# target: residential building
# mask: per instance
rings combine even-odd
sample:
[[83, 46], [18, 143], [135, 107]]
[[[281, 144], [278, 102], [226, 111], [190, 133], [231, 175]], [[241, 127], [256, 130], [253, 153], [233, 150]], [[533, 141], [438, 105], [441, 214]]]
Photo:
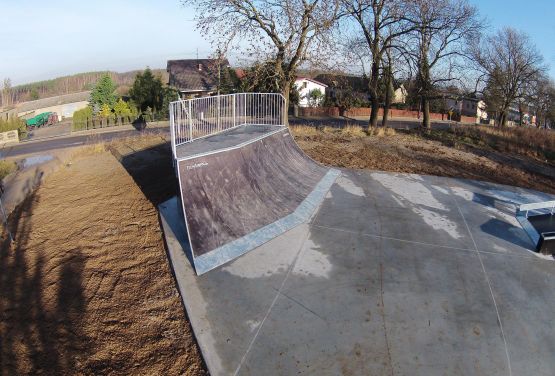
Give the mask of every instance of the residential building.
[[394, 90], [393, 101], [392, 99], [392, 104], [405, 104], [408, 93], [406, 89], [402, 83], [398, 88]]
[[220, 76], [222, 69], [229, 67], [229, 63], [227, 59], [185, 59], [181, 60], [169, 60], [167, 63], [167, 71], [169, 74], [169, 85], [176, 88], [179, 92], [182, 99], [213, 95], [218, 89]]
[[[299, 107], [313, 107], [321, 105], [323, 102], [325, 97], [327, 85], [316, 80], [310, 78], [304, 77], [300, 77], [295, 80], [294, 84], [299, 94]], [[310, 98], [310, 93], [314, 90], [319, 90], [322, 95], [318, 98]]]
[[460, 115], [475, 118], [475, 123], [483, 123], [487, 121], [488, 117], [486, 110], [486, 105], [484, 101], [478, 98], [468, 97], [459, 97], [451, 96], [445, 98], [445, 103], [448, 111], [453, 111]]

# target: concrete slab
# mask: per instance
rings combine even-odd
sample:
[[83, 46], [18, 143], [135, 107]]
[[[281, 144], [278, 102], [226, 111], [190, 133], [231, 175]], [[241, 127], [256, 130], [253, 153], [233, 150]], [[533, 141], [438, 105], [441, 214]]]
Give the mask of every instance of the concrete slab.
[[555, 330], [551, 317], [555, 307], [555, 264], [552, 259], [540, 259], [530, 250], [531, 244], [510, 210], [522, 202], [532, 202], [548, 195], [523, 189], [455, 179], [345, 170], [333, 185], [312, 222], [298, 226], [245, 255], [200, 277], [196, 276], [186, 256], [187, 241], [176, 198], [159, 206], [170, 257], [187, 311], [211, 375], [282, 375], [297, 374], [320, 375], [354, 374], [391, 375], [488, 375], [555, 374]]

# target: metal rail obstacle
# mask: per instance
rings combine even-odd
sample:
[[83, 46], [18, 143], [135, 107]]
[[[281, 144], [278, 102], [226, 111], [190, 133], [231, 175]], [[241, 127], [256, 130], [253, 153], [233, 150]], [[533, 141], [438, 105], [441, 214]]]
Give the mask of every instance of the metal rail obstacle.
[[176, 147], [191, 142], [197, 139], [209, 136], [238, 127], [245, 125], [264, 126], [285, 126], [287, 111], [285, 99], [281, 94], [273, 93], [239, 93], [235, 94], [222, 95], [175, 101], [170, 103], [170, 129], [173, 155], [176, 156]]

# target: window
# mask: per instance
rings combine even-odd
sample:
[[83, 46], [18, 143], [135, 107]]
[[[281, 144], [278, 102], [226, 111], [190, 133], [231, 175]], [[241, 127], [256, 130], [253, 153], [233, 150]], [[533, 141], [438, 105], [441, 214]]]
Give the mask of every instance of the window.
[[302, 86], [303, 88], [307, 88], [307, 83], [308, 82], [304, 81]]

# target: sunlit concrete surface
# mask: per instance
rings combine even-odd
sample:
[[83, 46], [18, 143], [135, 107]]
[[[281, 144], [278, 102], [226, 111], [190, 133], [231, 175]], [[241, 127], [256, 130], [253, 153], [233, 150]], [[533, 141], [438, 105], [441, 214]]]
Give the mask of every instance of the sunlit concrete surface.
[[211, 375], [446, 375], [555, 375], [555, 288], [555, 264], [552, 257], [543, 257], [531, 251], [534, 246], [514, 216], [517, 204], [553, 200], [553, 196], [517, 188], [472, 181], [414, 175], [344, 170], [309, 223], [300, 225], [237, 259], [198, 278], [187, 258], [186, 234], [176, 198], [159, 206], [170, 257], [189, 318]]

